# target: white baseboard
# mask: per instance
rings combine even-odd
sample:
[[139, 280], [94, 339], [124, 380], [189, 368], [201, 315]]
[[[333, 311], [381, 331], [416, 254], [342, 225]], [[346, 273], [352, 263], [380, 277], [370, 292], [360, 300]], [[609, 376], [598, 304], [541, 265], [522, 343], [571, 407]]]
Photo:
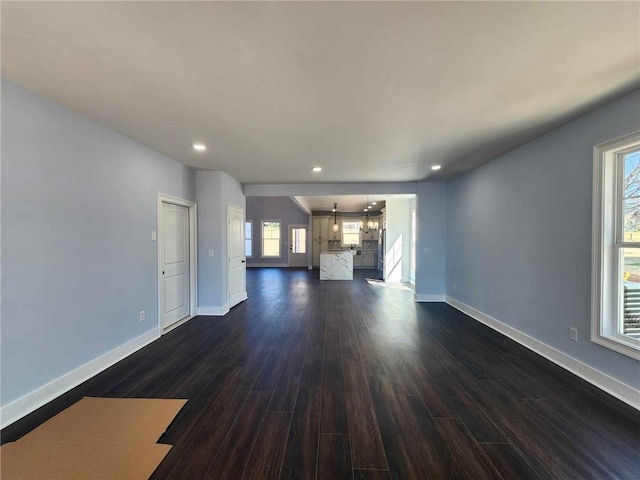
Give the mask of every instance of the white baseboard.
[[155, 328], [149, 331], [63, 375], [0, 408], [0, 428], [4, 428], [82, 383], [152, 342], [160, 337], [159, 330]]
[[494, 318], [454, 298], [447, 296], [445, 300], [448, 304], [480, 322], [490, 327], [565, 369], [606, 392], [640, 411], [640, 391], [633, 388], [588, 365]]
[[197, 312], [198, 315], [213, 316], [223, 316], [227, 314], [230, 310], [228, 304], [225, 304], [221, 306], [204, 306], [198, 307]]
[[446, 299], [445, 295], [435, 294], [414, 294], [414, 300], [417, 302], [444, 302], [447, 300]]

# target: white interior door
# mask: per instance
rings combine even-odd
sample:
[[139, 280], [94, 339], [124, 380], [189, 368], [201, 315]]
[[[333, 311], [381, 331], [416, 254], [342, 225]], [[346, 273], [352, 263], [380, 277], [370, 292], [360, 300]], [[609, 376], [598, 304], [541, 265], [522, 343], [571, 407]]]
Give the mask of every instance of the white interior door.
[[188, 316], [190, 312], [190, 292], [189, 288], [190, 280], [190, 264], [189, 211], [188, 207], [162, 202], [162, 247], [161, 251], [162, 259], [161, 265], [162, 271], [162, 309], [161, 313], [162, 327], [165, 328]]
[[289, 227], [289, 267], [307, 267], [308, 262], [307, 247], [307, 240], [308, 226], [299, 226], [293, 225]]
[[228, 279], [229, 309], [246, 299], [246, 264], [244, 244], [244, 211], [238, 207], [228, 206], [227, 209], [228, 229], [227, 233]]

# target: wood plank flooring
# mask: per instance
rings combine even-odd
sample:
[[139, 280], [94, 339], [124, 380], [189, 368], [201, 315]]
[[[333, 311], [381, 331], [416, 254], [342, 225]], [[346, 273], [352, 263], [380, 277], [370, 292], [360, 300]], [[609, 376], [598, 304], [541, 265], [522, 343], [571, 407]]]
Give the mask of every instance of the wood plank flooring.
[[443, 303], [415, 304], [411, 291], [388, 285], [366, 283], [365, 276], [374, 272], [357, 271], [353, 282], [319, 281], [317, 270], [250, 269], [247, 274], [248, 300], [223, 317], [198, 317], [2, 431], [2, 443], [17, 439], [83, 396], [186, 398], [190, 400], [159, 440], [174, 446], [151, 478], [155, 479], [371, 479], [640, 479], [640, 413]]

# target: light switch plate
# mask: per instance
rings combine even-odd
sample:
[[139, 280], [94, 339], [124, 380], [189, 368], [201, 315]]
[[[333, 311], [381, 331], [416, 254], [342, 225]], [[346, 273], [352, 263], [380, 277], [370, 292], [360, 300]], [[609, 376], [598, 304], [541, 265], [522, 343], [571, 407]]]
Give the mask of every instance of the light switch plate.
[[214, 257], [214, 250], [209, 250], [209, 257]]
[[152, 241], [156, 241], [157, 240], [157, 236], [156, 231], [152, 231], [151, 233], [151, 237]]

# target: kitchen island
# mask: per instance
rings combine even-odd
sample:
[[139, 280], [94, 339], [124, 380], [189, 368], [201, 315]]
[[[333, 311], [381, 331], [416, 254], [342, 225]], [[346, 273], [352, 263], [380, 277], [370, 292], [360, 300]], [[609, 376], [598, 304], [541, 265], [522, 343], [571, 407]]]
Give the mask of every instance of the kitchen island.
[[353, 251], [349, 250], [345, 251], [322, 251], [320, 254], [320, 280], [353, 280]]

